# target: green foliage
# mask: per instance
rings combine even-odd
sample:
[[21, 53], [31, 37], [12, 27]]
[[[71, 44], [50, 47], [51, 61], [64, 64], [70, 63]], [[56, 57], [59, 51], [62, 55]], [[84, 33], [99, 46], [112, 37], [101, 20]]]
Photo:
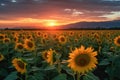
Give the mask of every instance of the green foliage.
[[[0, 31], [0, 34], [4, 34], [5, 36], [6, 37], [10, 39], [10, 42], [8, 43], [4, 43], [3, 40], [0, 40], [0, 52], [4, 57], [4, 59], [0, 61], [0, 80], [77, 80], [76, 77], [76, 72], [74, 72], [70, 67], [69, 69], [67, 60], [70, 58], [68, 57], [71, 52], [82, 45], [83, 45], [86, 47], [90, 47], [90, 46], [94, 48], [95, 49], [93, 50], [98, 52], [97, 58], [99, 63], [94, 71], [94, 72], [89, 71], [88, 73], [84, 74], [81, 75], [80, 80], [120, 80], [120, 47], [114, 44], [114, 38], [117, 38], [115, 37], [120, 36], [120, 31], [114, 31], [104, 30], [106, 31], [87, 30], [73, 31], [75, 30], [61, 31], [55, 31], [55, 33], [50, 31], [25, 31], [24, 30], [18, 31], [7, 31], [3, 30], [5, 31]], [[15, 50], [15, 47], [16, 43], [20, 43], [19, 42], [24, 44], [24, 39], [27, 39], [25, 38], [32, 40], [35, 44], [35, 50], [31, 51], [29, 51], [25, 49], [24, 50], [20, 52], [20, 51]], [[15, 58], [21, 58], [27, 64], [27, 68], [26, 66], [27, 71], [25, 74], [21, 74], [18, 72], [16, 72], [16, 70], [14, 66], [12, 64], [12, 60]], [[43, 57], [42, 52], [46, 50], [49, 50], [50, 48], [55, 51], [56, 54], [52, 56], [54, 57], [53, 62], [54, 62], [53, 65], [49, 65], [45, 59]], [[67, 41], [65, 44], [63, 44], [59, 43], [58, 38], [61, 34], [62, 35], [66, 37]], [[45, 33], [48, 37], [46, 38], [42, 37]], [[18, 41], [13, 40], [16, 36], [18, 39]], [[69, 35], [70, 32], [73, 32], [73, 36]], [[100, 76], [105, 76], [101, 74], [104, 73], [105, 75], [106, 73], [105, 78]], [[41, 34], [38, 37], [38, 32]], [[99, 70], [99, 66], [100, 68], [102, 70]], [[97, 34], [97, 37], [94, 35]], [[101, 43], [97, 42], [100, 41], [101, 41]], [[100, 71], [101, 73], [98, 72]]]
[[59, 75], [53, 78], [52, 80], [67, 80], [67, 78], [66, 74], [59, 74]]
[[46, 76], [41, 72], [36, 72], [35, 74], [34, 72], [32, 76], [31, 74], [28, 78], [28, 80], [44, 80], [44, 76]]
[[83, 80], [99, 80], [99, 78], [92, 73], [88, 73], [87, 75], [86, 73], [84, 77], [83, 75]]
[[17, 78], [17, 72], [15, 71], [13, 72], [12, 72], [3, 80], [16, 80]]

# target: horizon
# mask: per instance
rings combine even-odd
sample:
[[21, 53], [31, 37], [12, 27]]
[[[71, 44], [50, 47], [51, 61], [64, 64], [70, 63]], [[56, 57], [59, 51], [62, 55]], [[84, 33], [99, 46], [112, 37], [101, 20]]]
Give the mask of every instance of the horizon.
[[109, 21], [120, 20], [120, 16], [119, 18], [120, 12], [120, 0], [28, 0], [0, 0], [0, 29], [1, 27], [1, 26], [8, 27], [8, 28], [18, 26], [24, 27], [25, 26], [43, 26], [46, 28], [52, 28], [56, 26], [66, 25], [74, 23], [83, 22], [100, 22]]

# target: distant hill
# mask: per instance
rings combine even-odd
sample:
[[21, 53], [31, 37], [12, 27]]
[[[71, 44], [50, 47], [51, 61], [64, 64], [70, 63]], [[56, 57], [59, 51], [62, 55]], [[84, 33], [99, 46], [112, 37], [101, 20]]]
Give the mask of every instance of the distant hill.
[[59, 25], [59, 28], [68, 29], [120, 29], [120, 20], [113, 20], [115, 21], [111, 21], [97, 22], [80, 22], [67, 25], [62, 26], [60, 27]]
[[[120, 29], [120, 20], [113, 20], [115, 21], [111, 21], [97, 22], [80, 22], [66, 25], [58, 26], [54, 27], [57, 29]], [[7, 27], [9, 28], [5, 27], [1, 27], [1, 29], [47, 29], [47, 27], [41, 26], [18, 26], [16, 27]]]

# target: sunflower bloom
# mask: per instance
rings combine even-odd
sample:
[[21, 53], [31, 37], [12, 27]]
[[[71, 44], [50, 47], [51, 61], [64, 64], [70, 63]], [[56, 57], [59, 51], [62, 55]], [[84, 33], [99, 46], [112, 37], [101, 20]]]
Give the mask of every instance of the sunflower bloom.
[[119, 36], [114, 39], [114, 43], [116, 46], [120, 46], [120, 36]]
[[16, 70], [22, 74], [26, 72], [26, 64], [22, 59], [16, 58], [12, 60], [12, 63]]
[[43, 59], [47, 60], [48, 58], [47, 57], [48, 51], [46, 49], [43, 53], [42, 51], [42, 55]]
[[17, 36], [14, 36], [13, 40], [14, 42], [18, 42], [19, 40]]
[[43, 39], [47, 39], [48, 37], [47, 33], [44, 33], [43, 35]]
[[5, 36], [4, 34], [0, 34], [0, 40], [2, 40], [6, 37]]
[[24, 50], [24, 45], [21, 43], [16, 43], [15, 47], [15, 51], [16, 50], [20, 52]]
[[4, 57], [1, 53], [0, 55], [0, 60], [1, 62], [4, 58]]
[[50, 65], [54, 65], [52, 64], [55, 62], [54, 58], [55, 60], [54, 56], [55, 58], [54, 54], [55, 56], [55, 51], [51, 49], [47, 52], [47, 56], [46, 60]]
[[73, 32], [69, 32], [69, 36], [74, 36], [74, 32], [72, 31]]
[[35, 46], [34, 42], [28, 39], [25, 39], [24, 44], [25, 49], [29, 51], [31, 51], [35, 50]]
[[4, 38], [3, 41], [5, 43], [9, 43], [10, 42], [10, 38]]
[[84, 75], [84, 73], [89, 71], [96, 67], [97, 62], [98, 64], [96, 57], [95, 57], [97, 54], [97, 52], [93, 52], [93, 51], [92, 47], [88, 47], [86, 50], [84, 46], [79, 47], [81, 48], [77, 48], [71, 53], [70, 53], [69, 57], [70, 59], [68, 61], [69, 64], [67, 65], [72, 69], [74, 69], [72, 70], [79, 73], [83, 73]]
[[59, 43], [64, 44], [68, 41], [67, 40], [65, 36], [59, 36], [58, 39]]

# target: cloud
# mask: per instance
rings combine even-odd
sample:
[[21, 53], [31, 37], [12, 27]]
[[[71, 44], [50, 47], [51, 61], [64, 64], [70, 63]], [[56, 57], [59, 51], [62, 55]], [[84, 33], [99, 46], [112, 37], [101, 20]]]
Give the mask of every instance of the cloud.
[[[73, 19], [80, 20], [81, 18], [88, 19], [96, 19], [100, 20], [105, 19], [103, 20], [107, 19], [107, 16], [102, 16], [105, 15], [109, 15], [113, 14], [110, 12], [116, 12], [120, 11], [120, 1], [108, 0], [16, 0], [16, 2], [12, 2], [11, 0], [0, 0], [0, 4], [5, 4], [5, 6], [0, 6], [0, 20], [6, 20], [24, 18], [30, 18], [37, 19], [35, 18], [41, 19], [45, 18], [45, 19], [49, 18], [47, 19], [51, 18], [60, 20], [61, 19], [62, 21], [62, 18], [69, 20], [69, 19]], [[117, 20], [118, 15], [115, 17]]]

